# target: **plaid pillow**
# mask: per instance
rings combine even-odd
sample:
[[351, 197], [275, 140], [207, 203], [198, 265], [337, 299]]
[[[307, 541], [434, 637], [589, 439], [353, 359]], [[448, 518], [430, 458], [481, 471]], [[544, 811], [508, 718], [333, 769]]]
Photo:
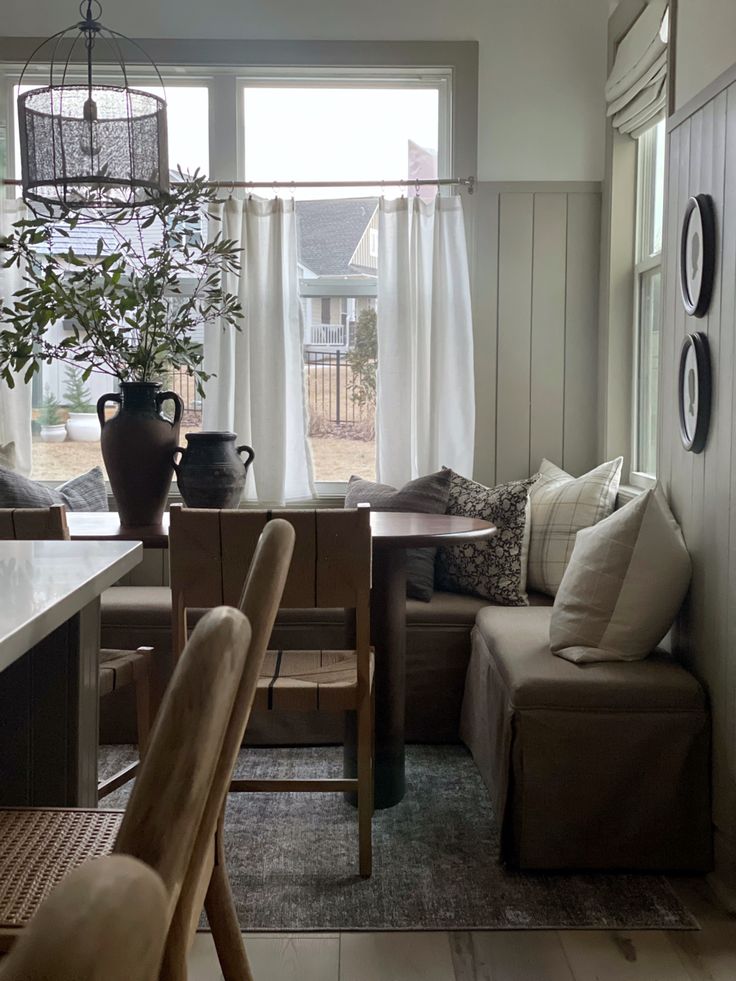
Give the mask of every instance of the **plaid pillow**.
[[619, 456], [576, 479], [547, 460], [542, 461], [538, 477], [530, 490], [531, 522], [527, 583], [529, 588], [555, 596], [573, 550], [576, 535], [579, 530], [589, 527], [611, 514], [614, 508], [620, 480], [623, 458]]

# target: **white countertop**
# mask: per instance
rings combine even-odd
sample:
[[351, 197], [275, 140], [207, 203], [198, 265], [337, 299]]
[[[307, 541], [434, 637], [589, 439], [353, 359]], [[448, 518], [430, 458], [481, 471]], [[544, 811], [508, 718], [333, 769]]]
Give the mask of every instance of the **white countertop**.
[[142, 558], [141, 542], [108, 541], [0, 541], [0, 672], [54, 630], [81, 610], [138, 564]]

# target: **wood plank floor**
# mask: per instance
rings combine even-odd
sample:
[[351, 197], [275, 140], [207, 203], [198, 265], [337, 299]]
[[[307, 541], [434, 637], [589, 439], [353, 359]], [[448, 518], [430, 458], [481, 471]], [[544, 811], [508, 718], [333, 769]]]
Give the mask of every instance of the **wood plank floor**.
[[[246, 944], [256, 981], [736, 981], [736, 919], [720, 909], [715, 903], [703, 879], [675, 879], [672, 884], [703, 927], [699, 932], [634, 931], [630, 932], [583, 931], [537, 931], [302, 934], [246, 934]], [[190, 981], [222, 981], [210, 934], [198, 934], [190, 959]]]

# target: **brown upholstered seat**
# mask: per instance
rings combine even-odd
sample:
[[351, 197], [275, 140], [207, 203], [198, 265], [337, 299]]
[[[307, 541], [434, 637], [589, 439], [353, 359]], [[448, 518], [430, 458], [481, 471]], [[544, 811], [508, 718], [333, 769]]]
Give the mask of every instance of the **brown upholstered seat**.
[[[258, 681], [254, 710], [267, 711], [319, 711], [336, 712], [356, 710], [358, 702], [357, 659], [356, 651], [348, 650], [333, 651], [328, 650], [267, 651], [262, 674]], [[371, 678], [373, 673], [373, 660], [371, 656]]]
[[695, 677], [663, 653], [638, 662], [604, 662], [579, 665], [554, 656], [549, 647], [550, 608], [486, 608], [478, 614], [462, 709], [461, 736], [471, 750], [492, 799], [501, 831], [501, 858], [512, 865], [530, 869], [706, 871], [711, 863], [709, 772], [710, 722], [704, 692]]

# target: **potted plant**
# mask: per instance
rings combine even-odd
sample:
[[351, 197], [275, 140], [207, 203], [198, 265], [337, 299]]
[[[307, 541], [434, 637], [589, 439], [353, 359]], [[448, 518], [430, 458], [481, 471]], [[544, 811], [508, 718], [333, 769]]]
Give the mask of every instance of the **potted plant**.
[[[239, 271], [239, 248], [219, 233], [206, 237], [202, 231], [204, 222], [211, 219], [216, 191], [199, 173], [187, 179], [180, 173], [181, 181], [173, 185], [170, 195], [150, 204], [143, 217], [133, 217], [126, 209], [95, 224], [103, 230], [94, 255], [80, 254], [79, 216], [70, 212], [60, 225], [58, 217], [37, 217], [16, 223], [12, 236], [0, 243], [6, 254], [4, 266], [21, 265], [25, 283], [1, 312], [4, 322], [0, 334], [0, 377], [12, 388], [17, 372], [29, 381], [45, 362], [60, 361], [81, 369], [81, 380], [86, 383], [93, 369], [117, 377], [121, 390], [98, 399], [102, 454], [123, 525], [154, 525], [161, 521], [173, 473], [173, 457], [178, 441], [182, 402], [174, 392], [160, 392], [161, 380], [173, 369], [184, 370], [194, 377], [199, 394], [204, 394], [203, 348], [196, 335], [205, 323], [218, 320], [224, 329], [239, 328], [242, 312], [238, 298], [223, 287], [223, 275]], [[47, 328], [62, 319], [65, 323], [64, 337], [53, 339]], [[162, 403], [174, 402], [173, 419], [162, 414]], [[108, 402], [118, 404], [118, 412], [108, 420], [105, 409]]]
[[65, 425], [61, 417], [61, 405], [47, 387], [38, 414], [38, 421], [40, 425], [40, 437], [43, 442], [52, 443], [64, 442], [67, 434]]
[[94, 405], [91, 402], [91, 393], [84, 380], [80, 369], [68, 365], [65, 375], [65, 386], [63, 395], [68, 414], [66, 425], [67, 435], [71, 441], [96, 442], [100, 440], [101, 429]]

